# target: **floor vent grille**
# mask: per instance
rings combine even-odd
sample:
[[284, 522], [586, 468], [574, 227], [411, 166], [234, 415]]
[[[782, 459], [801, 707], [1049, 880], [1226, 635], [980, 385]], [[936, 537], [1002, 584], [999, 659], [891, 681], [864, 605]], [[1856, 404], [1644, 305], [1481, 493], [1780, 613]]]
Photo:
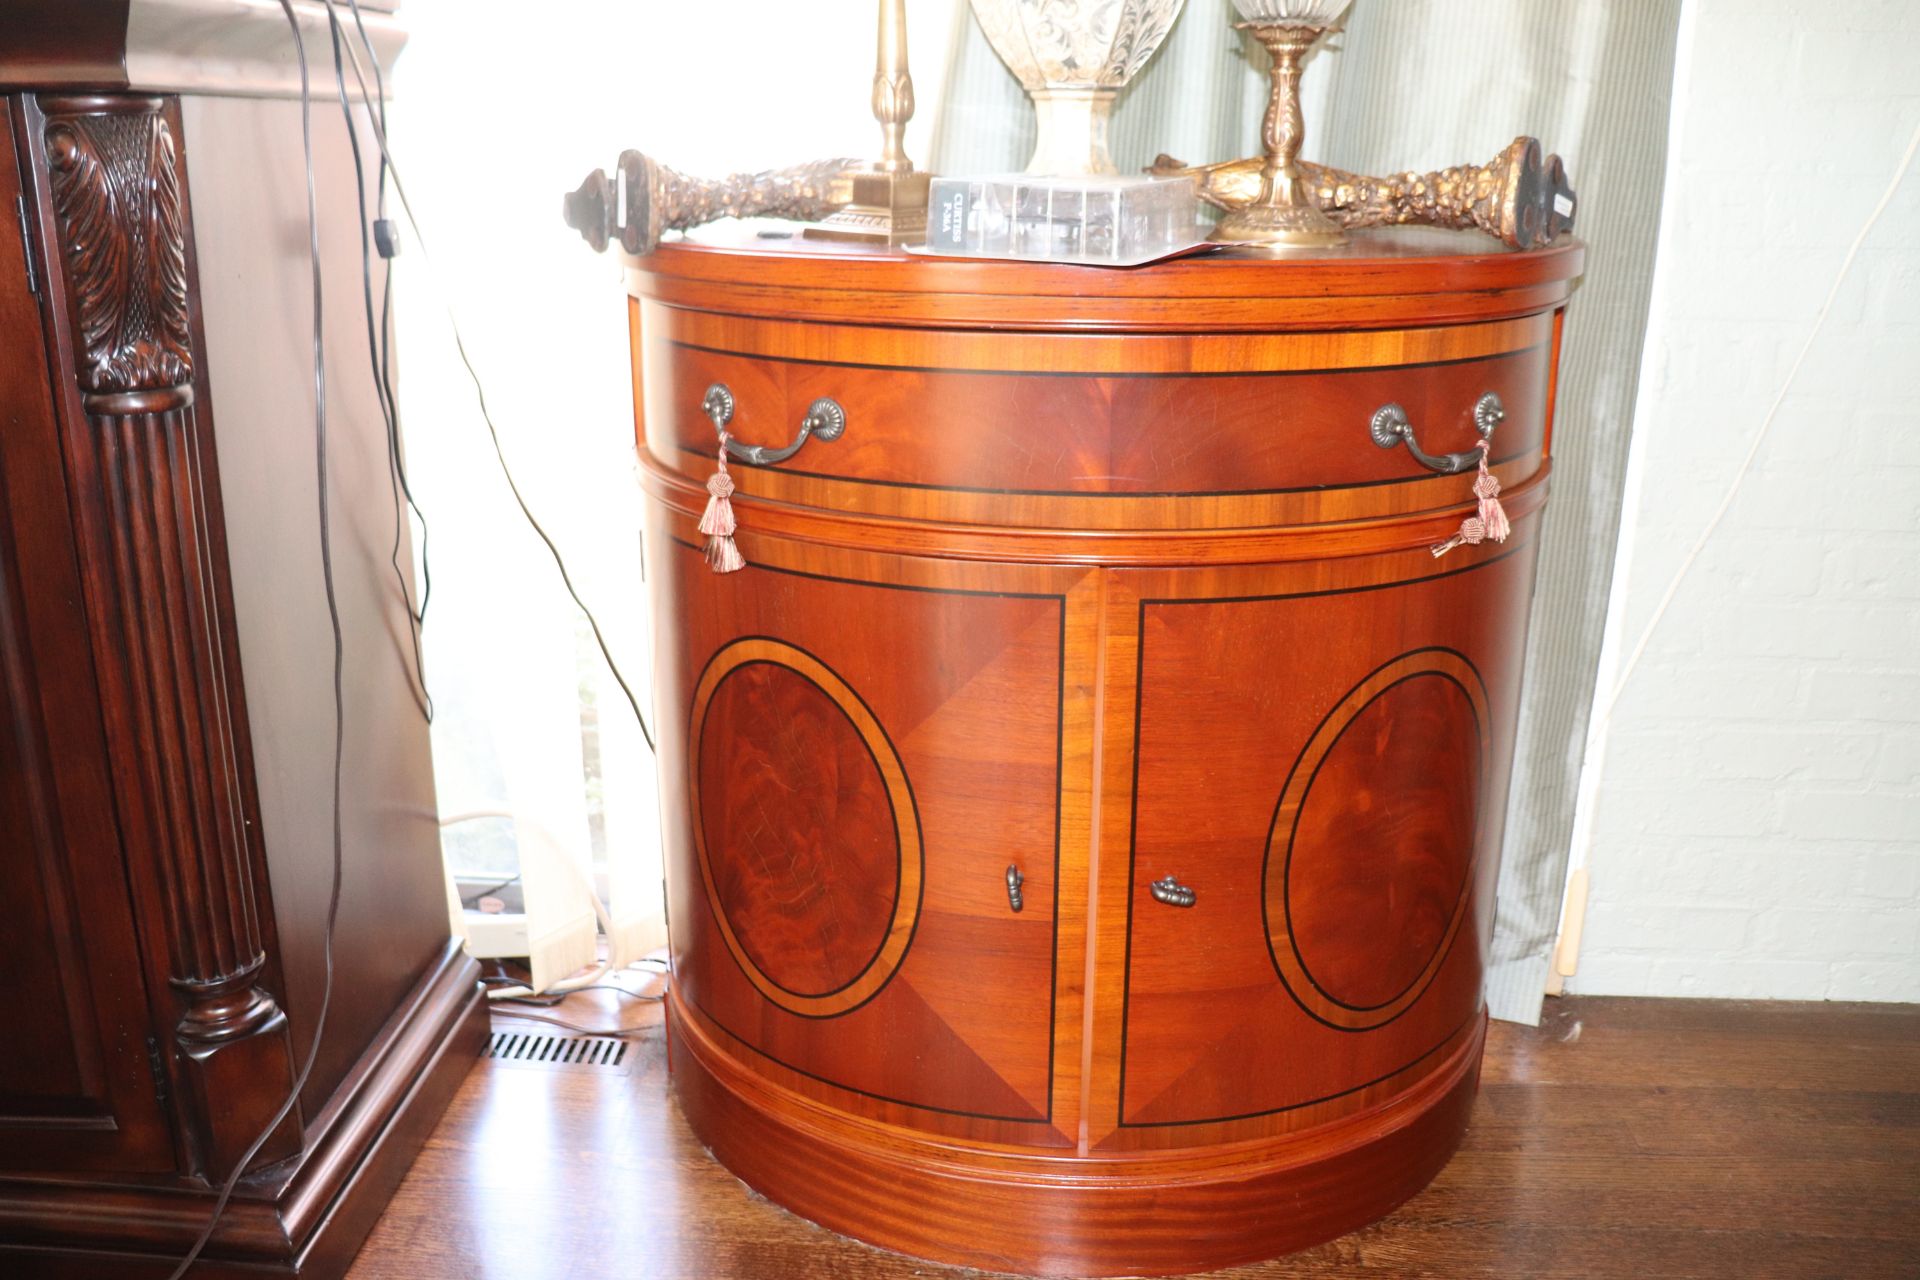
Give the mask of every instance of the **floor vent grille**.
[[506, 1066], [552, 1069], [593, 1069], [625, 1072], [629, 1067], [627, 1041], [605, 1037], [557, 1035], [547, 1033], [493, 1032], [482, 1052], [481, 1058]]

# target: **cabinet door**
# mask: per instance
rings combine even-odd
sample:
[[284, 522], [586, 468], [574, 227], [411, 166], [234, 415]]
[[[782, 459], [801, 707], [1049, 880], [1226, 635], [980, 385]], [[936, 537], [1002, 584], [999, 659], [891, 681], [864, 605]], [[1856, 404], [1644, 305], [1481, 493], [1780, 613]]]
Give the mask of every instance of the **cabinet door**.
[[[135, 930], [110, 793], [76, 557], [73, 549], [38, 310], [19, 267], [25, 260], [15, 218], [0, 218], [0, 378], [0, 697], [0, 974], [0, 1169], [78, 1169], [163, 1170], [173, 1168], [170, 1132], [160, 1113], [149, 1059], [147, 997], [135, 946]], [[19, 190], [12, 146], [0, 146], [0, 208], [11, 209]]]
[[1489, 547], [1437, 564], [1423, 551], [1320, 567], [1164, 574], [1140, 585], [1131, 847], [1116, 1145], [1173, 1142], [1182, 1126], [1236, 1124], [1257, 1133], [1318, 1123], [1390, 1096], [1438, 1065], [1478, 1025], [1538, 520], [1526, 519], [1506, 549]]
[[[719, 576], [660, 519], [657, 504], [648, 552], [661, 640], [658, 695], [676, 995], [757, 1071], [845, 1109], [919, 1127], [1028, 1143], [1058, 1143], [1051, 1116], [1065, 606], [1061, 595], [929, 585], [886, 557], [847, 556], [757, 537], [747, 569]], [[1009, 888], [1009, 867], [1019, 879], [1017, 907]]]

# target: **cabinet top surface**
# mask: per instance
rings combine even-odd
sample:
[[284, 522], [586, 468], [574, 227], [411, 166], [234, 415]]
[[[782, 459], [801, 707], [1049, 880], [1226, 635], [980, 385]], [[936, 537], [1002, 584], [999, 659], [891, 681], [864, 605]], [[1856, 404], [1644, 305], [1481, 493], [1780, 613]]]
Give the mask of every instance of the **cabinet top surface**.
[[1564, 301], [1584, 267], [1585, 245], [1571, 236], [1538, 250], [1515, 251], [1480, 233], [1409, 227], [1356, 232], [1342, 247], [1277, 254], [1236, 246], [1133, 269], [926, 256], [721, 225], [663, 245], [649, 256], [627, 259], [629, 291], [637, 297], [706, 309], [770, 317], [1023, 328], [1119, 328], [1176, 330], [1364, 328], [1495, 319], [1552, 309]]

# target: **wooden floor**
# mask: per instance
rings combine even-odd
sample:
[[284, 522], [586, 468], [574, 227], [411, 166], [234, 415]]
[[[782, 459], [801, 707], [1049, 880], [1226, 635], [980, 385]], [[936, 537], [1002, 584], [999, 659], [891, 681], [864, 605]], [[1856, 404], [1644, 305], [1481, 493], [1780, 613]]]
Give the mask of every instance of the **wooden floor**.
[[[1430, 1188], [1383, 1222], [1315, 1250], [1269, 1264], [1214, 1273], [1221, 1280], [1332, 1276], [1453, 1277], [1920, 1277], [1920, 1007], [1570, 998], [1552, 1002], [1538, 1031], [1494, 1023], [1477, 1112], [1463, 1151]], [[819, 1229], [754, 1196], [703, 1153], [668, 1098], [658, 1006], [615, 1008], [613, 995], [583, 993], [558, 1011], [577, 1021], [648, 1028], [630, 1046], [631, 1073], [479, 1065], [358, 1258], [350, 1280], [585, 1277], [790, 1280], [970, 1275], [870, 1248]], [[553, 1030], [499, 1017], [495, 1029]]]

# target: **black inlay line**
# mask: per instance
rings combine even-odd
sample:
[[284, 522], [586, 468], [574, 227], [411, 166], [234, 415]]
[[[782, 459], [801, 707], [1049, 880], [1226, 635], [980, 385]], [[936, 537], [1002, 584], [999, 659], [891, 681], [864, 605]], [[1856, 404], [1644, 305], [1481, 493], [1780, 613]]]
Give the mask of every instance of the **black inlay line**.
[[1041, 1124], [1051, 1126], [1051, 1117], [1012, 1117], [941, 1106], [905, 1099], [852, 1086], [794, 1065], [762, 1049], [732, 1030], [700, 1001], [688, 1000], [716, 1028], [757, 1056], [798, 1075], [829, 1087], [874, 1100], [924, 1111], [963, 1118], [1024, 1125]]
[[[1064, 610], [1065, 596], [1058, 593], [998, 591], [925, 586], [847, 578], [748, 561], [744, 571], [760, 571], [819, 581], [874, 588], [931, 594], [1003, 599], [1048, 600], [1060, 602]], [[699, 554], [703, 554], [702, 546], [669, 534], [669, 542]], [[1041, 565], [1040, 568], [1062, 568], [1075, 566]]]
[[1142, 600], [1142, 605], [1164, 606], [1229, 604], [1316, 598], [1362, 593], [1415, 585], [1477, 571], [1501, 562], [1532, 547], [1534, 540], [1528, 539], [1469, 565], [1416, 577], [1355, 586], [1330, 588], [1309, 591], [1227, 597], [1156, 598]]
[[[846, 1016], [864, 1007], [875, 999], [888, 987], [904, 965], [913, 945], [922, 916], [924, 904], [926, 877], [925, 871], [926, 861], [923, 824], [920, 819], [918, 803], [905, 762], [880, 719], [857, 690], [833, 668], [807, 649], [777, 637], [756, 633], [735, 637], [724, 644], [710, 657], [693, 683], [693, 689], [696, 694], [701, 680], [721, 654], [734, 645], [747, 640], [763, 640], [790, 648], [817, 662], [845, 687], [873, 720], [894, 759], [899, 762], [902, 779], [908, 791], [908, 802], [912, 808], [917, 834], [920, 841], [922, 873], [913, 921], [905, 946], [893, 969], [873, 991], [857, 1003], [846, 1008], [829, 1013], [808, 1013], [783, 1006], [772, 1000], [767, 1001], [789, 1015], [817, 1022], [829, 1020]], [[688, 713], [689, 771], [689, 793], [692, 791], [694, 778], [699, 766], [699, 759], [693, 750], [700, 740], [704, 725], [694, 726], [692, 721], [695, 708], [690, 700]], [[731, 947], [726, 946], [722, 937], [723, 948], [751, 985], [758, 989]], [[792, 991], [773, 980], [770, 975], [763, 974], [772, 985], [789, 995], [800, 999], [811, 998]], [[862, 970], [862, 975], [878, 960], [880, 952], [885, 950], [885, 943]], [[713, 895], [709, 892], [702, 895], [708, 898], [709, 910], [718, 915], [718, 906], [711, 900]], [[689, 823], [702, 822], [701, 814], [689, 812]], [[858, 726], [854, 726], [856, 734], [865, 742], [865, 734], [859, 734]], [[703, 874], [702, 883], [703, 890], [708, 886]], [[874, 758], [870, 744], [868, 750], [870, 758]], [[779, 663], [769, 663], [773, 665], [786, 666]], [[701, 838], [704, 844], [704, 831]], [[803, 674], [795, 671], [796, 676]], [[876, 757], [875, 766], [879, 767]], [[690, 793], [690, 811], [692, 797]], [[740, 945], [744, 951], [744, 942]], [[845, 990], [844, 986], [836, 990]], [[896, 903], [898, 891], [896, 886]], [[882, 776], [884, 785], [884, 770]]]
[[1119, 1051], [1120, 1067], [1119, 1073], [1116, 1123], [1124, 1126], [1127, 1077], [1129, 1014], [1135, 901], [1137, 897], [1137, 848], [1140, 754], [1146, 639], [1145, 623], [1147, 600], [1138, 601], [1136, 632], [1136, 666], [1133, 691], [1134, 702], [1129, 821], [1129, 849], [1126, 920], [1125, 930], [1126, 944], [1123, 967], [1123, 993]]
[[1130, 991], [1132, 966], [1134, 902], [1138, 896], [1138, 808], [1145, 655], [1147, 636], [1145, 626], [1147, 606], [1227, 604], [1317, 598], [1411, 586], [1481, 570], [1532, 547], [1531, 538], [1474, 564], [1408, 579], [1313, 591], [1227, 597], [1158, 598], [1140, 600], [1136, 631], [1137, 643], [1133, 751], [1131, 764], [1126, 943], [1124, 951], [1117, 1126], [1130, 1127], [1125, 1118], [1128, 1031], [1130, 1023]]
[[[905, 373], [950, 374], [964, 376], [1125, 379], [1323, 377], [1330, 374], [1379, 372], [1385, 373], [1443, 367], [1519, 357], [1548, 349], [1551, 345], [1551, 334], [1547, 339], [1525, 346], [1467, 356], [1389, 364], [1364, 364], [1323, 368], [1270, 370], [1166, 371], [1082, 371], [956, 368], [948, 366], [888, 364], [763, 354], [715, 347], [674, 338], [654, 337], [655, 344], [731, 358], [788, 364]], [[1174, 331], [1163, 333], [1132, 331], [1088, 335], [1032, 334], [1019, 335], [1029, 337], [1083, 336], [1141, 338], [1187, 338], [1195, 336], [1274, 336], [1270, 330], [1251, 330], [1219, 335]], [[1468, 325], [1423, 327], [1472, 328]], [[1498, 320], [1477, 323], [1508, 323]]]
[[1064, 715], [1065, 667], [1067, 655], [1067, 617], [1066, 600], [1063, 595], [1059, 600], [1059, 666], [1056, 684], [1056, 737], [1055, 780], [1053, 791], [1055, 811], [1053, 869], [1053, 937], [1050, 949], [1049, 1016], [1047, 1083], [1047, 1119], [1051, 1123], [1054, 1113], [1053, 1085], [1055, 1080], [1059, 963], [1060, 878], [1063, 809], [1064, 805]]
[[[984, 496], [1022, 496], [1107, 501], [1129, 499], [1135, 500], [1261, 497], [1382, 488], [1449, 479], [1451, 475], [1429, 472], [1370, 480], [1335, 481], [1324, 484], [1262, 489], [1238, 489], [1103, 491], [991, 488], [872, 478], [804, 470], [782, 465], [765, 466], [735, 459], [731, 466], [828, 482], [862, 486]], [[1490, 466], [1506, 465], [1540, 452], [1538, 442], [1526, 449], [1488, 460]], [[675, 443], [676, 452], [701, 459], [710, 458], [712, 451]], [[756, 495], [741, 494], [749, 500]], [[1451, 473], [1464, 476], [1472, 472]]]
[[1483, 1014], [1484, 1004], [1438, 1042], [1409, 1061], [1375, 1078], [1320, 1097], [1257, 1111], [1195, 1119], [1122, 1123], [1120, 1127], [1137, 1129], [1182, 1127], [1247, 1120], [1299, 1110], [1337, 1100], [1379, 1085], [1419, 1065], [1451, 1044]]
[[[900, 905], [900, 891], [904, 874], [904, 846], [900, 815], [888, 791], [888, 804], [896, 841], [896, 880], [891, 897], [887, 929], [879, 946], [855, 975], [831, 990], [815, 993], [796, 991], [778, 981], [763, 969], [760, 975], [778, 990], [795, 999], [808, 1000], [824, 999], [839, 994], [858, 983], [873, 968], [885, 951]], [[739, 672], [750, 666], [767, 666], [788, 671], [822, 694], [847, 723], [861, 743], [881, 780], [883, 790], [887, 790], [886, 773], [866, 735], [829, 691], [797, 668], [773, 658], [755, 658], [735, 665], [721, 678], [708, 702], [708, 715], [702, 718], [690, 764], [697, 767], [703, 746], [706, 723], [711, 717], [712, 702], [723, 686]], [[903, 784], [907, 788], [909, 806], [913, 809], [917, 836], [921, 834], [917, 803], [905, 765], [880, 722], [861, 696], [835, 671], [816, 656], [797, 645], [764, 634], [737, 637], [715, 653], [694, 683], [697, 689], [720, 656], [735, 645], [750, 640], [762, 640], [794, 649], [816, 661], [847, 689], [873, 719], [899, 768]], [[915, 923], [908, 936], [907, 944], [895, 966], [896, 971], [910, 949], [924, 895], [926, 856], [922, 838], [918, 843], [920, 870], [920, 890], [915, 908]], [[866, 1004], [864, 1000], [859, 1004], [829, 1015], [799, 1015], [813, 1017], [839, 1017]], [[891, 972], [868, 1000], [879, 994], [891, 980]], [[693, 812], [690, 819], [704, 826], [702, 815]], [[739, 944], [744, 951], [746, 945], [743, 939]]]
[[[946, 1115], [1008, 1123], [1052, 1125], [1055, 1052], [1057, 1037], [1057, 973], [1059, 941], [1060, 781], [1064, 751], [1064, 714], [1056, 720], [1056, 785], [1054, 793], [1056, 807], [1052, 935], [1049, 946], [1054, 979], [1049, 995], [1049, 1018], [1047, 1030], [1048, 1059], [1045, 1114], [1040, 1118], [1006, 1116], [916, 1102], [852, 1086], [800, 1068], [754, 1045], [729, 1027], [700, 1001], [691, 1001], [714, 1026], [758, 1055], [801, 1076], [862, 1097]], [[1056, 674], [1057, 704], [1063, 711], [1065, 675], [1065, 628], [1066, 598], [1064, 594], [1001, 592], [895, 584], [784, 569], [750, 562], [745, 569], [786, 574], [801, 578], [864, 587], [966, 597], [1053, 601], [1061, 612], [1060, 666]], [[721, 646], [721, 650], [740, 639], [754, 638], [765, 639], [791, 647], [817, 661], [840, 679], [872, 717], [901, 767], [911, 797], [913, 785], [904, 760], [879, 717], [846, 679], [811, 652], [780, 637], [756, 635], [736, 637]], [[767, 1000], [778, 1012], [817, 1023], [849, 1014], [869, 1004], [891, 981], [892, 977], [864, 1001], [850, 1009], [829, 1015], [804, 1015]], [[923, 873], [920, 890], [921, 898], [908, 944], [895, 971], [904, 967], [924, 911], [924, 901], [928, 876]], [[689, 773], [699, 765], [691, 749], [695, 741], [691, 700], [688, 713]], [[917, 798], [913, 796], [914, 816], [920, 830], [923, 867], [928, 853]], [[721, 938], [720, 946], [751, 986], [751, 978], [741, 969], [738, 958]], [[668, 541], [696, 554], [702, 553], [700, 547], [675, 536]], [[700, 899], [712, 915], [717, 910], [705, 891], [703, 878]], [[689, 822], [699, 821], [699, 814], [689, 813]], [[697, 691], [699, 681], [697, 676], [692, 687]], [[711, 655], [701, 673], [712, 663]]]
[[[1480, 784], [1484, 785], [1488, 726], [1483, 726], [1471, 691], [1450, 673], [1425, 668], [1401, 677], [1376, 693], [1347, 719], [1314, 766], [1295, 809], [1282, 866], [1282, 900], [1287, 919], [1290, 950], [1311, 987], [1332, 1004], [1356, 1014], [1371, 1014], [1402, 1000], [1426, 976], [1428, 985], [1437, 978], [1460, 934], [1453, 918], [1466, 912], [1480, 849], [1482, 811], [1475, 795], [1475, 828], [1470, 839], [1468, 863], [1449, 915], [1453, 928], [1434, 955], [1423, 962], [1422, 969], [1403, 988], [1385, 1000], [1366, 1007], [1338, 999], [1313, 973], [1303, 954], [1291, 918], [1291, 864], [1300, 821], [1323, 766], [1352, 724], [1381, 698], [1412, 680], [1429, 677], [1439, 678], [1459, 689], [1473, 718], [1481, 767]], [[1268, 947], [1271, 953], [1272, 933], [1266, 890], [1272, 862], [1273, 834], [1281, 803], [1306, 750], [1351, 694], [1350, 689], [1318, 723], [1290, 769], [1271, 821], [1263, 859], [1261, 905]], [[1334, 1030], [1356, 1033], [1380, 1029], [1403, 1017], [1413, 1005], [1381, 1021], [1364, 1027], [1346, 1027], [1319, 1016], [1293, 989], [1275, 960], [1275, 971], [1303, 1011]], [[1357, 689], [1386, 667], [1421, 653], [1444, 652], [1455, 656], [1472, 671], [1492, 712], [1484, 677], [1465, 654], [1446, 646], [1426, 646], [1397, 656], [1360, 680]]]

